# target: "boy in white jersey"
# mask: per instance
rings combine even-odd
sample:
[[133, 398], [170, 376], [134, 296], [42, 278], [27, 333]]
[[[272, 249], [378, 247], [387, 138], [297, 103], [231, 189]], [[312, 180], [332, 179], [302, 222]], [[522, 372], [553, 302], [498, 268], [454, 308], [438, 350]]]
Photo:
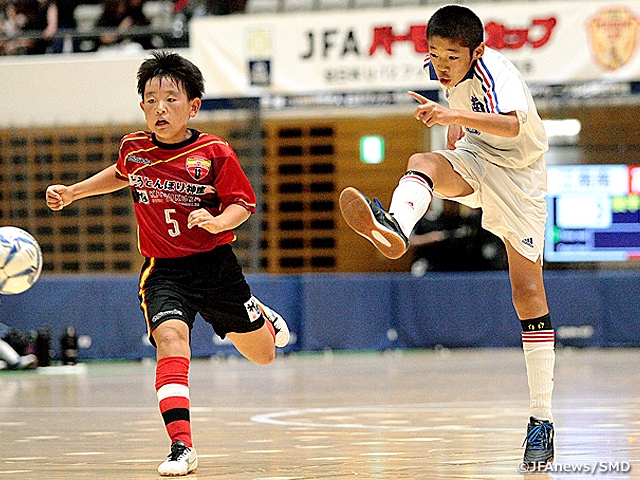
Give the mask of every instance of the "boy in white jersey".
[[485, 46], [483, 23], [471, 10], [463, 6], [449, 5], [439, 9], [429, 20], [426, 33], [430, 48], [424, 67], [432, 79], [438, 80], [449, 103], [449, 108], [429, 100], [413, 92], [408, 93], [420, 103], [414, 113], [415, 118], [430, 127], [436, 124], [448, 126], [447, 150], [413, 154], [408, 161], [408, 169], [393, 193], [389, 210], [385, 212], [379, 202], [372, 202], [355, 188], [349, 187], [341, 192], [340, 203], [343, 216], [350, 227], [370, 241], [388, 258], [397, 259], [406, 252], [413, 227], [425, 213], [434, 195], [483, 210], [482, 226], [504, 240], [507, 250], [513, 303], [520, 320], [530, 394], [530, 413], [523, 464], [529, 470], [541, 469], [554, 458], [554, 435], [551, 402], [555, 358], [554, 343], [555, 337], [547, 304], [542, 272], [543, 239], [546, 216], [546, 168], [543, 156], [548, 146], [542, 123], [527, 87], [514, 65], [501, 54]]

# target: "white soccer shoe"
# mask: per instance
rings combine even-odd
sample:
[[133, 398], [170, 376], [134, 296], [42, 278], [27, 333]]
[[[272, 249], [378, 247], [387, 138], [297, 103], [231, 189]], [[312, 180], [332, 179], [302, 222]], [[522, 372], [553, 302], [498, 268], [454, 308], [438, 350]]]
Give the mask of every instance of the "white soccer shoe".
[[184, 476], [195, 471], [197, 468], [197, 456], [195, 448], [186, 446], [182, 441], [177, 441], [172, 444], [170, 453], [167, 458], [158, 468], [158, 473], [162, 476]]
[[275, 346], [280, 348], [284, 347], [289, 343], [290, 337], [290, 333], [287, 325], [282, 316], [261, 302], [254, 296], [254, 298], [261, 309], [266, 320], [270, 321], [276, 333], [275, 338]]

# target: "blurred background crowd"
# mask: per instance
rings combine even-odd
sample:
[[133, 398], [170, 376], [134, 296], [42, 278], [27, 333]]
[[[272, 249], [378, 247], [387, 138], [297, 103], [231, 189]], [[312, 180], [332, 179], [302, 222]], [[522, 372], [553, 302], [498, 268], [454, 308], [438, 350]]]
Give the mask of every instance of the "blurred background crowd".
[[88, 52], [116, 48], [150, 49], [155, 48], [178, 48], [188, 46], [188, 34], [186, 26], [189, 19], [198, 16], [243, 13], [246, 0], [107, 0], [100, 2], [93, 0], [0, 0], [0, 55], [15, 55], [55, 53]]

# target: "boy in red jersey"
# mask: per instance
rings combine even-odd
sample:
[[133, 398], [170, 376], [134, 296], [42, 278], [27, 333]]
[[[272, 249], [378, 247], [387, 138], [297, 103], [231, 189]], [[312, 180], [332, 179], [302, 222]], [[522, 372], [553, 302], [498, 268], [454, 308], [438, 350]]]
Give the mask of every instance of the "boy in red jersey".
[[121, 141], [118, 161], [90, 178], [70, 186], [52, 185], [46, 190], [46, 203], [53, 210], [59, 210], [77, 199], [116, 191], [128, 185], [132, 190], [139, 229], [139, 248], [145, 258], [140, 277], [139, 300], [147, 323], [150, 341], [157, 347], [156, 388], [160, 410], [172, 445], [167, 460], [157, 468], [161, 476], [187, 475], [197, 469], [197, 458], [191, 437], [188, 377], [190, 362], [190, 334], [196, 314], [200, 313], [220, 337], [228, 336], [240, 353], [257, 364], [269, 364], [275, 359], [275, 347], [284, 347], [289, 341], [288, 327], [282, 317], [258, 301], [252, 294], [230, 245], [234, 238], [232, 230], [246, 221], [255, 210], [255, 194], [231, 147], [221, 138], [188, 128], [187, 124], [199, 111], [204, 90], [204, 81], [200, 69], [176, 53], [155, 52], [138, 69], [138, 93], [142, 96], [141, 106], [149, 130], [127, 134]]

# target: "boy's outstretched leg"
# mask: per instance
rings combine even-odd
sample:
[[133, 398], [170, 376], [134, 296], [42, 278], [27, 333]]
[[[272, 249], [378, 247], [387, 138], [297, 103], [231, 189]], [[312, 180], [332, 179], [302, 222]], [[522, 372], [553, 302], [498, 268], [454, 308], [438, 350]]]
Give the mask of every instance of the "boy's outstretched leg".
[[400, 226], [393, 216], [385, 211], [376, 198], [373, 202], [356, 189], [352, 187], [347, 187], [340, 194], [340, 208], [345, 221], [354, 231], [368, 240], [384, 255], [392, 260], [400, 257], [407, 251], [409, 243], [408, 238], [403, 232]]
[[409, 238], [415, 225], [425, 214], [433, 197], [434, 184], [437, 184], [438, 192], [448, 198], [454, 198], [471, 194], [474, 190], [454, 169], [452, 165], [442, 154], [431, 152], [427, 153], [418, 153], [411, 156], [408, 163], [408, 169], [400, 179], [393, 193], [388, 213], [377, 200], [372, 201], [353, 187], [346, 187], [340, 194], [340, 208], [345, 221], [355, 232], [367, 239], [386, 257], [396, 260], [408, 250]]
[[392, 197], [390, 211], [386, 212], [380, 202], [375, 198], [373, 202], [356, 189], [352, 187], [345, 188], [340, 194], [340, 206], [343, 217], [349, 226], [357, 233], [370, 241], [382, 254], [391, 259], [396, 259], [400, 257], [407, 251], [409, 244], [409, 238], [415, 225], [426, 212], [431, 201], [433, 184], [432, 180], [425, 174], [419, 171], [409, 170], [401, 177]]

